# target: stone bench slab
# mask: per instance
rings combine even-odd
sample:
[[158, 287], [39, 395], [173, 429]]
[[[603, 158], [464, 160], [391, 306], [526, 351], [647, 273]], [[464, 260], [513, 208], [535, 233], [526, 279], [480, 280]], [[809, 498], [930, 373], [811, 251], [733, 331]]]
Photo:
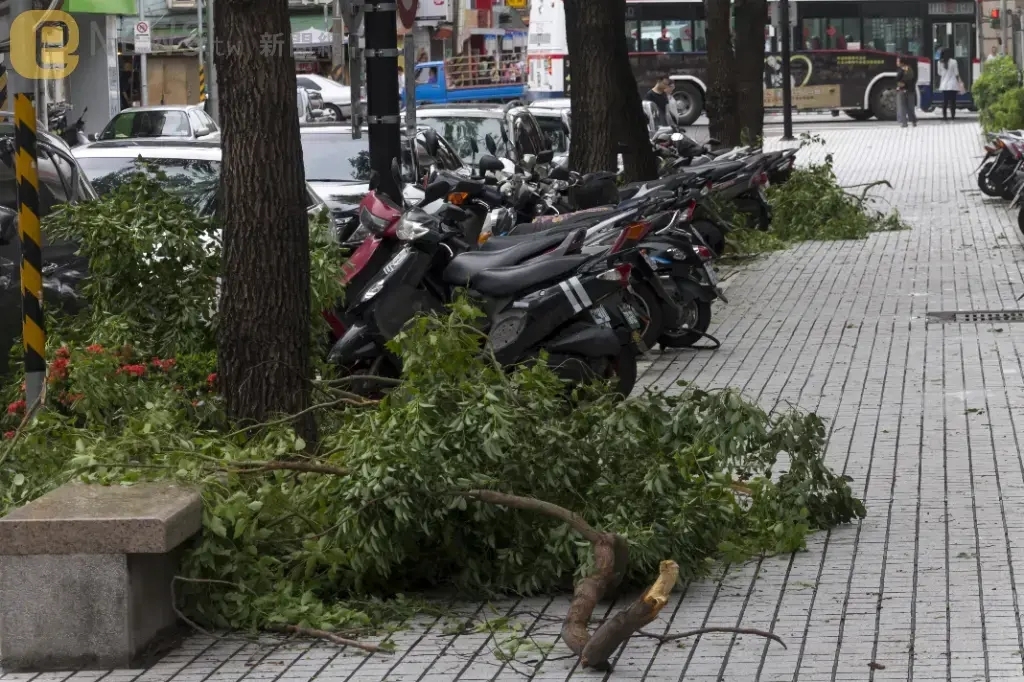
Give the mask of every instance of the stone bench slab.
[[108, 486], [77, 484], [65, 485], [0, 518], [0, 556], [89, 554], [165, 554], [201, 529], [202, 504], [199, 492], [191, 488], [164, 483], [139, 483], [131, 486]]

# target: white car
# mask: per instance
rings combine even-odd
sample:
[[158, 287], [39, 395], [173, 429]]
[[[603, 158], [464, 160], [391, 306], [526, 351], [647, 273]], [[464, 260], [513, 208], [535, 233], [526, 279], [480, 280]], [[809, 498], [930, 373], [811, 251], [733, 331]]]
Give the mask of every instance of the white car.
[[202, 105], [157, 105], [126, 108], [114, 116], [99, 134], [94, 137], [96, 141], [131, 139], [143, 138], [150, 139], [170, 139], [178, 141], [199, 140], [216, 140], [220, 134], [219, 127], [206, 112]]
[[349, 86], [341, 84], [329, 78], [313, 74], [297, 74], [296, 78], [298, 87], [319, 92], [323, 99], [325, 108], [329, 108], [334, 112], [336, 120], [347, 119], [351, 116], [352, 107], [351, 90]]

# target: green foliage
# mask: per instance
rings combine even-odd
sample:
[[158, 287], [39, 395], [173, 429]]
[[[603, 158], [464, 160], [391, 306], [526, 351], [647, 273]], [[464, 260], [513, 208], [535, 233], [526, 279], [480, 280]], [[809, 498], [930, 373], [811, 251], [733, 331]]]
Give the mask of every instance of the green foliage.
[[[549, 501], [577, 511], [596, 527], [621, 533], [630, 543], [629, 583], [647, 582], [665, 557], [677, 560], [685, 577], [702, 575], [717, 561], [801, 549], [809, 532], [862, 517], [866, 511], [843, 478], [824, 465], [825, 428], [817, 416], [790, 410], [770, 414], [733, 391], [710, 392], [688, 387], [675, 396], [651, 392], [620, 403], [601, 387], [578, 389], [570, 399], [563, 384], [543, 365], [525, 365], [510, 374], [481, 352], [477, 310], [460, 300], [446, 317], [418, 318], [392, 344], [403, 360], [404, 378], [381, 402], [344, 408], [346, 379], [317, 379], [315, 391], [325, 401], [314, 409], [322, 437], [313, 453], [282, 419], [253, 430], [232, 431], [218, 398], [210, 329], [215, 322], [216, 233], [139, 177], [126, 186], [149, 199], [127, 203], [120, 191], [92, 206], [98, 218], [72, 211], [67, 229], [96, 266], [87, 287], [90, 307], [78, 318], [60, 320], [51, 339], [47, 410], [29, 415], [18, 384], [7, 387], [8, 408], [0, 416], [0, 514], [73, 479], [121, 486], [144, 480], [170, 480], [202, 486], [205, 533], [189, 550], [176, 591], [187, 615], [210, 627], [256, 630], [287, 623], [355, 633], [423, 608], [402, 595], [433, 586], [453, 586], [467, 593], [534, 593], [566, 588], [592, 564], [590, 548], [568, 528], [545, 517], [469, 501], [466, 490], [487, 488]], [[327, 236], [313, 238], [313, 299], [318, 307], [336, 293], [341, 260]], [[503, 656], [530, 645], [512, 641]], [[295, 471], [311, 464], [319, 473]], [[199, 274], [204, 283], [184, 283]]]
[[[906, 225], [895, 210], [889, 213], [884, 213], [873, 207], [868, 192], [877, 185], [889, 186], [887, 181], [880, 181], [857, 187], [844, 188], [838, 183], [831, 154], [827, 154], [823, 162], [795, 169], [787, 182], [769, 187], [767, 192], [773, 215], [770, 232], [763, 232], [741, 225], [727, 235], [727, 244], [733, 254], [746, 254], [781, 249], [801, 241], [863, 239], [873, 232], [906, 229]], [[847, 190], [859, 189], [857, 194]]]
[[[830, 472], [822, 461], [826, 430], [817, 416], [791, 411], [768, 414], [733, 391], [709, 392], [689, 387], [677, 396], [651, 393], [620, 403], [601, 391], [570, 404], [558, 379], [543, 366], [525, 366], [509, 374], [481, 354], [472, 322], [478, 313], [461, 301], [447, 318], [420, 318], [395, 342], [407, 371], [403, 383], [377, 406], [340, 412], [324, 406], [317, 411], [324, 435], [315, 462], [340, 469], [339, 476], [260, 470], [263, 463], [284, 460], [303, 463], [305, 443], [284, 425], [268, 426], [252, 438], [218, 429], [217, 402], [198, 405], [194, 388], [175, 390], [175, 377], [162, 372], [128, 377], [116, 373], [119, 361], [101, 353], [80, 371], [70, 371], [68, 390], [82, 392], [72, 412], [48, 411], [35, 419], [0, 471], [8, 481], [21, 473], [34, 494], [75, 475], [106, 484], [168, 478], [203, 485], [206, 533], [186, 559], [186, 580], [178, 588], [192, 617], [209, 626], [252, 629], [288, 622], [346, 631], [370, 627], [396, 606], [374, 600], [430, 586], [453, 584], [463, 591], [529, 593], [564, 588], [590, 564], [590, 548], [565, 526], [543, 517], [469, 501], [458, 492], [485, 487], [550, 501], [582, 513], [594, 526], [624, 534], [631, 544], [630, 583], [647, 582], [662, 558], [675, 558], [686, 577], [702, 575], [717, 559], [798, 550], [812, 531], [864, 516], [845, 479]], [[110, 410], [94, 417], [89, 411], [106, 399]], [[69, 364], [74, 369], [88, 351], [74, 350]], [[32, 473], [40, 456], [47, 463], [44, 477]], [[736, 481], [752, 497], [736, 496]], [[788, 471], [771, 479], [781, 465]]]
[[[132, 344], [153, 355], [173, 356], [185, 353], [202, 353], [214, 350], [221, 245], [219, 224], [213, 219], [198, 216], [192, 206], [164, 189], [165, 175], [144, 166], [98, 200], [66, 207], [45, 219], [47, 232], [80, 243], [79, 253], [89, 261], [89, 274], [80, 289], [91, 305], [75, 320], [59, 319], [60, 330], [53, 336], [112, 346]], [[344, 295], [339, 276], [343, 255], [323, 213], [310, 219], [311, 291], [314, 324], [313, 337], [320, 348], [328, 328], [319, 313]]]
[[1020, 73], [1011, 57], [1003, 56], [985, 62], [981, 75], [972, 84], [971, 92], [975, 105], [979, 108], [982, 126], [987, 131], [992, 131], [1019, 128], [1024, 120], [1024, 111], [1021, 107], [1021, 80]]

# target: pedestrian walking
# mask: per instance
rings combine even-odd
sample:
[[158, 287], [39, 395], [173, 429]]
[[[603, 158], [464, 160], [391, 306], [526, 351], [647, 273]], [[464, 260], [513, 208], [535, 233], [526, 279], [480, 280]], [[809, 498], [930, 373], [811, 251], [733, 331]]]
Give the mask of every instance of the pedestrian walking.
[[917, 124], [916, 111], [916, 72], [912, 64], [912, 57], [902, 56], [898, 59], [900, 69], [897, 76], [897, 90], [896, 94], [897, 100], [897, 119], [902, 128], [906, 128], [909, 121], [915, 128]]
[[939, 88], [942, 92], [942, 114], [943, 120], [947, 120], [947, 108], [949, 111], [949, 120], [955, 120], [956, 104], [957, 95], [963, 90], [963, 85], [959, 74], [956, 60], [952, 58], [952, 50], [945, 48], [941, 54], [941, 58], [938, 63]]
[[668, 75], [664, 74], [659, 76], [652, 89], [645, 94], [643, 100], [653, 102], [657, 109], [659, 116], [658, 126], [668, 125], [668, 108], [670, 96], [669, 94], [672, 86], [671, 80]]

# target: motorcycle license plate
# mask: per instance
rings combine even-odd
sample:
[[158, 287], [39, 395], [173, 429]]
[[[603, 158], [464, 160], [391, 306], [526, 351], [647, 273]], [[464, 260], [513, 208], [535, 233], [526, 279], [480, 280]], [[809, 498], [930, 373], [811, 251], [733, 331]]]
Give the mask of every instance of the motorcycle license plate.
[[621, 304], [620, 310], [631, 330], [638, 330], [641, 326], [638, 316], [631, 306], [627, 304]]
[[717, 287], [718, 283], [717, 276], [712, 266], [705, 262], [703, 266], [705, 271], [712, 286]]

